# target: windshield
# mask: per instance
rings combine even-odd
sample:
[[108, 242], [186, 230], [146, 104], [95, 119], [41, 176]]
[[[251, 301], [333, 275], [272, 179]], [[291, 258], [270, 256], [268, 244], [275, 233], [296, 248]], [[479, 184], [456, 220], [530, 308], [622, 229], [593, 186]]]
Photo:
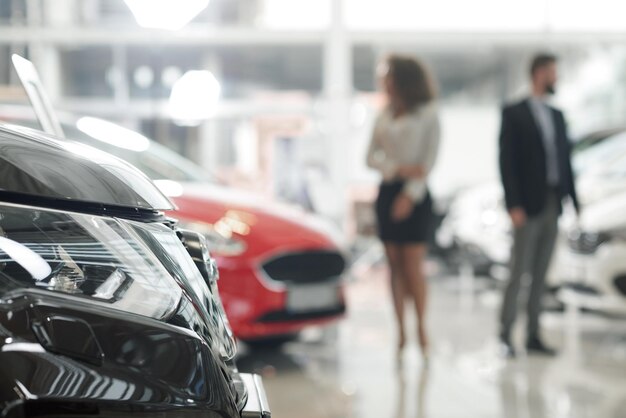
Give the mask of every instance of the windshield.
[[[67, 138], [80, 142], [116, 156], [136, 167], [153, 180], [160, 180], [164, 179], [182, 182], [214, 182], [212, 175], [201, 167], [164, 146], [157, 143], [138, 133], [114, 124], [95, 118], [85, 117], [78, 120], [77, 124], [62, 123], [63, 130]], [[38, 130], [42, 128], [37, 121], [29, 119], [12, 118], [10, 122]]]
[[0, 203], [0, 299], [12, 290], [31, 288], [83, 297], [121, 310], [159, 319], [167, 317], [175, 310], [182, 295], [181, 288], [156, 257], [123, 221], [95, 216], [39, 209]]
[[576, 174], [580, 174], [592, 168], [597, 167], [601, 164], [605, 164], [618, 157], [626, 153], [626, 133], [622, 133], [611, 137], [595, 145], [574, 154], [573, 159], [573, 167]]
[[83, 117], [78, 120], [75, 125], [63, 125], [68, 138], [76, 140], [115, 155], [140, 169], [149, 177], [154, 180], [164, 179], [185, 182], [205, 182], [210, 181], [210, 175], [198, 165], [163, 146], [138, 133], [118, 125], [97, 118]]

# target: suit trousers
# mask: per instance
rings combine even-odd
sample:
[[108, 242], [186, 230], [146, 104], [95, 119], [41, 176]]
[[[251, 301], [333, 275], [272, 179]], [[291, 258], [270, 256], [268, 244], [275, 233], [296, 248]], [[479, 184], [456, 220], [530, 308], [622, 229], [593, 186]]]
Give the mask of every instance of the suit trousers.
[[518, 302], [522, 280], [526, 273], [530, 274], [531, 280], [529, 296], [527, 302], [527, 339], [539, 338], [539, 320], [542, 309], [542, 302], [545, 286], [546, 273], [549, 267], [555, 245], [558, 229], [558, 220], [560, 209], [560, 197], [556, 191], [550, 191], [546, 201], [546, 205], [542, 212], [528, 219], [524, 225], [515, 229], [510, 264], [510, 276], [505, 290], [500, 319], [502, 337], [508, 339], [518, 312]]

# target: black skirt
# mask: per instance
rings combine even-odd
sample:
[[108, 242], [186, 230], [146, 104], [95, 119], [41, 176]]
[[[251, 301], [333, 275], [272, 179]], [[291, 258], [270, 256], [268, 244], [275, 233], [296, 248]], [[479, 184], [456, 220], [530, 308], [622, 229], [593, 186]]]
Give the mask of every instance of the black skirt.
[[434, 218], [430, 193], [428, 191], [422, 201], [417, 203], [409, 217], [403, 221], [395, 222], [391, 219], [391, 210], [396, 197], [402, 192], [405, 183], [404, 180], [381, 184], [378, 197], [376, 201], [376, 211], [379, 237], [384, 242], [403, 244], [408, 244], [427, 243], [432, 241], [434, 233]]

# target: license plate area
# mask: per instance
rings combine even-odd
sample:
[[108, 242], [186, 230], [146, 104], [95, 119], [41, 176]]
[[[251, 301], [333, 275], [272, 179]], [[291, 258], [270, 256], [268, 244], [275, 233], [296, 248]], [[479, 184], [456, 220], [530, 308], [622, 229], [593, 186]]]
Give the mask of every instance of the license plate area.
[[297, 285], [289, 285], [287, 291], [287, 310], [291, 312], [302, 312], [320, 310], [334, 308], [339, 304], [338, 285], [335, 283], [327, 283], [323, 284]]

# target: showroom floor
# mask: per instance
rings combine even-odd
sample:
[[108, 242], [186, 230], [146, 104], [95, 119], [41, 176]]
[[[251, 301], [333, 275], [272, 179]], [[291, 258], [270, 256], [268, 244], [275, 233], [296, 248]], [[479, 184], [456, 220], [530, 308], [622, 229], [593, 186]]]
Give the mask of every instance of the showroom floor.
[[403, 366], [398, 370], [394, 356], [395, 332], [384, 269], [365, 271], [349, 287], [350, 314], [340, 326], [306, 332], [300, 341], [288, 344], [280, 350], [256, 350], [240, 357], [240, 368], [245, 371], [254, 370], [263, 375], [275, 418], [336, 418], [471, 417], [554, 418], [563, 417], [624, 418], [626, 409], [626, 321], [579, 313], [575, 309], [565, 313], [547, 313], [544, 317], [546, 339], [561, 350], [559, 356], [553, 359], [521, 356], [515, 360], [504, 360], [498, 356], [498, 345], [493, 336], [496, 328], [495, 315], [500, 295], [479, 280], [452, 278], [433, 278], [431, 289], [430, 323], [433, 345], [431, 365], [423, 368], [414, 342], [406, 351]]

